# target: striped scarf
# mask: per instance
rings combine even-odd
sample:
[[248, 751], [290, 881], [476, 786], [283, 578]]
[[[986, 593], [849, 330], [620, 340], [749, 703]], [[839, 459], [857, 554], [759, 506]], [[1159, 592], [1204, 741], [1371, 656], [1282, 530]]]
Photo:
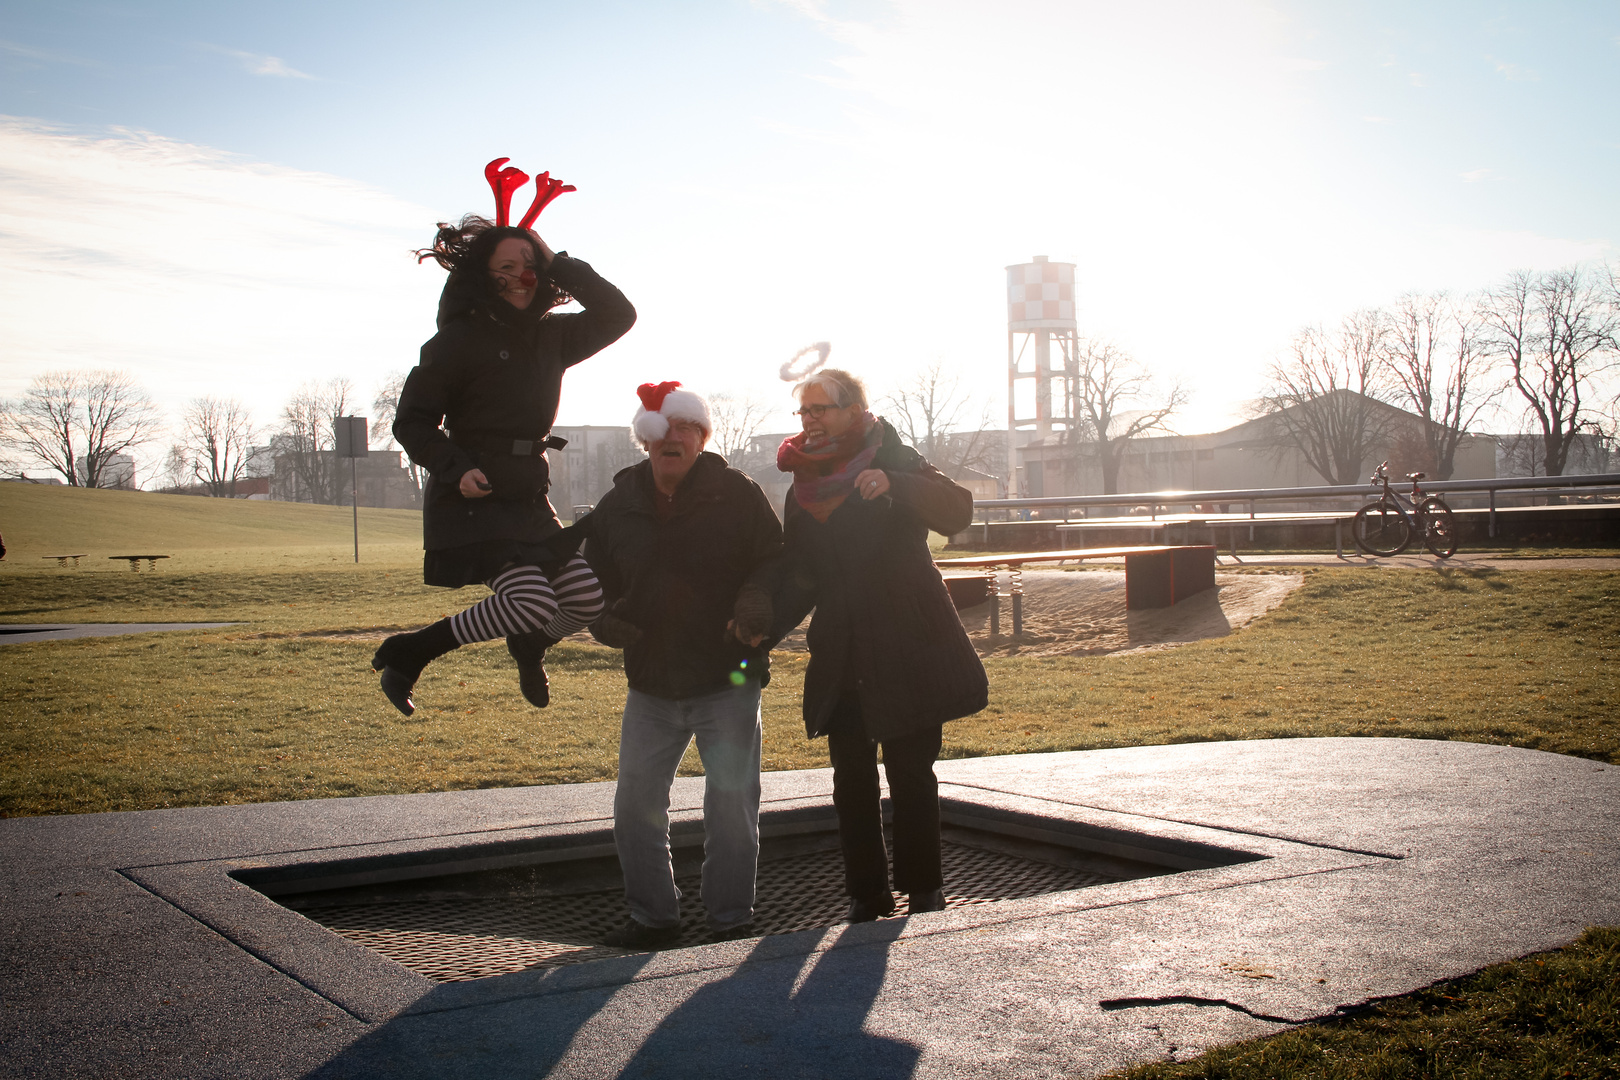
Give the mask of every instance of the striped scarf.
[[818, 521], [824, 523], [835, 509], [853, 492], [855, 479], [862, 472], [869, 468], [882, 442], [883, 426], [867, 411], [841, 435], [831, 440], [823, 439], [811, 444], [803, 432], [783, 441], [777, 455], [778, 470], [794, 473], [794, 492], [797, 502]]

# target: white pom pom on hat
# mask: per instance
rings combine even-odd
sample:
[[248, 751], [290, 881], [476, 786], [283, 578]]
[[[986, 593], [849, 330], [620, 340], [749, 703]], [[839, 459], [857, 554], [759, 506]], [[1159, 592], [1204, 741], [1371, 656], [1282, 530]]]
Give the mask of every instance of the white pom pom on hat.
[[685, 420], [699, 424], [706, 434], [712, 434], [713, 428], [706, 399], [691, 391], [680, 389], [681, 385], [677, 380], [658, 383], [644, 383], [636, 389], [641, 402], [631, 427], [638, 438], [648, 443], [662, 439], [668, 434], [670, 421]]

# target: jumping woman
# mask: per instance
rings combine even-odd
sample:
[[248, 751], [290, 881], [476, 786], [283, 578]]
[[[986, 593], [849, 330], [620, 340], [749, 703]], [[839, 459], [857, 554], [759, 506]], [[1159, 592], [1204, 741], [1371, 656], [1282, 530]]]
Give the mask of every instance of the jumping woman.
[[[544, 450], [564, 444], [552, 436], [564, 370], [606, 348], [629, 330], [637, 315], [622, 293], [584, 262], [553, 251], [530, 226], [547, 203], [570, 187], [541, 174], [533, 205], [517, 226], [507, 224], [511, 195], [529, 179], [501, 158], [484, 170], [496, 196], [497, 221], [469, 214], [458, 224], [441, 224], [431, 248], [418, 252], [419, 260], [433, 259], [450, 272], [437, 308], [438, 333], [425, 344], [400, 396], [393, 433], [410, 457], [431, 475], [424, 494], [425, 584], [453, 588], [483, 582], [493, 593], [467, 610], [412, 633], [389, 636], [372, 658], [385, 695], [406, 716], [413, 712], [412, 688], [428, 662], [462, 645], [503, 637], [518, 667], [522, 695], [537, 708], [550, 704], [542, 656], [551, 645], [593, 621], [602, 609], [599, 584], [578, 551], [580, 536], [562, 527], [547, 497], [549, 472]], [[585, 310], [568, 314], [551, 311], [572, 296]]]

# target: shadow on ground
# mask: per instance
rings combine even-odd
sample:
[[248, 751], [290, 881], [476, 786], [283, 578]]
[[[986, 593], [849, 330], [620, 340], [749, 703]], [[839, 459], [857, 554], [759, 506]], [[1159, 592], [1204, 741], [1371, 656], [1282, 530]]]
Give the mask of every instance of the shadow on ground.
[[[648, 988], [633, 978], [653, 957], [649, 954], [599, 962], [607, 985], [571, 990], [552, 987], [578, 975], [551, 971], [536, 979], [531, 972], [487, 982], [491, 1003], [466, 1005], [465, 986], [437, 989], [309, 1075], [310, 1080], [348, 1080], [363, 1077], [413, 1078], [583, 1076], [661, 1078], [767, 1075], [784, 1080], [800, 1077], [901, 1080], [912, 1075], [921, 1050], [911, 1043], [867, 1033], [862, 1026], [885, 981], [890, 947], [906, 922], [895, 918], [871, 926], [835, 928], [831, 947], [821, 952], [785, 951], [783, 938], [763, 938], [736, 970], [670, 975], [695, 986], [684, 1002], [666, 1014], [661, 1007], [638, 1007]], [[500, 983], [510, 980], [515, 996], [499, 1001]], [[656, 979], [655, 997], [667, 992], [669, 980]], [[859, 942], [841, 943], [853, 932]]]

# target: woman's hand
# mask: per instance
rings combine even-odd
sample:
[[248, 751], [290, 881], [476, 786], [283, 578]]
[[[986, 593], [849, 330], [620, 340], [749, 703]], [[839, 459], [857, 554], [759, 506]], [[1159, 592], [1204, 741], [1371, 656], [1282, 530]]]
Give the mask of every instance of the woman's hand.
[[543, 271], [548, 271], [555, 257], [555, 253], [540, 236], [536, 231], [530, 230], [540, 248], [542, 260], [540, 268]]
[[886, 494], [890, 489], [890, 482], [885, 472], [877, 469], [868, 469], [857, 475], [855, 485], [857, 490], [863, 499], [870, 500]]
[[459, 483], [459, 490], [463, 497], [473, 499], [486, 497], [490, 494], [492, 489], [485, 474], [479, 469], [475, 467], [463, 474]]

